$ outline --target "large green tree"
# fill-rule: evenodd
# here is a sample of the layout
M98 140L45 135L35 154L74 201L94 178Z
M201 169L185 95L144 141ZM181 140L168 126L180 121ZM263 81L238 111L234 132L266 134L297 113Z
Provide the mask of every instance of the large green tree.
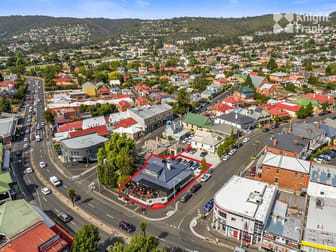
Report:
M52 113L50 108L49 108L43 112L43 116L44 118L47 122L52 124L54 121L54 117Z
M71 199L73 206L74 206L75 191L76 190L72 188L68 188L67 190L67 194L70 199Z
M187 113L190 107L190 102L189 93L185 90L187 89L183 88L178 91L176 100L177 100L175 112L177 112L178 114L182 114Z
M98 228L92 225L89 225L85 224L75 234L73 238L73 252L97 252L99 249L98 245L100 240Z
M278 67L274 58L271 58L268 63L267 65L267 69L272 70L270 71L275 71Z

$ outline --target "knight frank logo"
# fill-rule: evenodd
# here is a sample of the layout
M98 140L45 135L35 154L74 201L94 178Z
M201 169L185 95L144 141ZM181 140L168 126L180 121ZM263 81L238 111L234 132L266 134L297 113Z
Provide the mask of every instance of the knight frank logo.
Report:
M329 26L322 26L322 23L329 23L329 16L320 15L316 15L287 13L279 13L277 14L273 14L274 25L273 28L273 33L276 34L283 32L288 33L325 33L329 32Z

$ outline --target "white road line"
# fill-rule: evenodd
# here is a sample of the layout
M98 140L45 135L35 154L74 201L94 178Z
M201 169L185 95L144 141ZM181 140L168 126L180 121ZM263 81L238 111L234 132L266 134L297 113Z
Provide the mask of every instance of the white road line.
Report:
M108 216L108 217L113 219L116 218L108 214L105 215Z
M60 212L57 208L53 209L58 213Z
M31 180L29 179L27 179L28 183L31 184Z
M51 171L47 168L46 167L47 172L49 172Z
M67 187L64 183L63 186L66 190L68 187L68 185Z
M179 230L184 220L184 218L182 218L182 219L178 225L177 227Z
M93 204L88 203L89 206L93 208L95 208L95 206L91 205Z
M45 202L47 202L47 199L44 197L42 197Z
M69 223L75 225L77 224L73 221L72 221Z

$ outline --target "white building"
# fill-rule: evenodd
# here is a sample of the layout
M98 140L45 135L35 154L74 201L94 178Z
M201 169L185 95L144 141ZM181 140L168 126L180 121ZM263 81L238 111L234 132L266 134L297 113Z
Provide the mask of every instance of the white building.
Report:
M255 243L260 241L262 234L271 212L274 204L278 189L276 185L270 185L266 183L241 177L234 175L215 195L214 200L213 227L226 236L232 237L247 243Z
M83 130L85 129L101 126L106 125L106 121L104 116L98 116L100 117L95 117L83 120L82 128Z
M194 136L191 141L191 144L192 148L195 148L207 151L208 152L215 153L219 145L224 141L224 137L221 136L217 134L209 132L198 130L197 130Z

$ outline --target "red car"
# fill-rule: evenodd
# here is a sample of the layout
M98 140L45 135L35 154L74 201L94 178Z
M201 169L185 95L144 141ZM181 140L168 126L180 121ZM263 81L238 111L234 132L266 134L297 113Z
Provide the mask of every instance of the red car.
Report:
M127 221L122 221L119 223L119 227L124 230L130 233L135 231L136 229L135 225L125 222Z
M189 153L192 149L193 148L189 145L186 149L185 152Z

